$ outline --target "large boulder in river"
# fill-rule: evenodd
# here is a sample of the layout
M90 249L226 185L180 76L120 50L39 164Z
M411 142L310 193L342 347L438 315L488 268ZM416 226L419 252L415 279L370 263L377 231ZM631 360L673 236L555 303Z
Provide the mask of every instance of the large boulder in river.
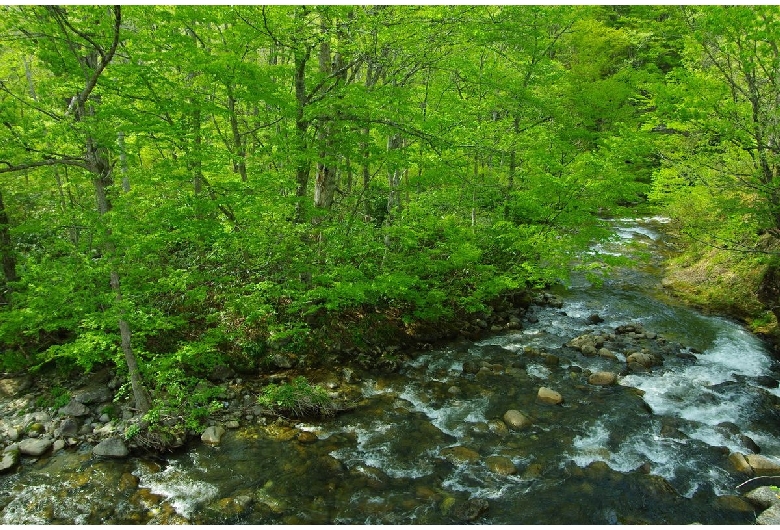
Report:
M751 454L744 457L757 476L769 476L780 475L780 463L763 455Z
M532 421L525 415L521 412L517 410L509 410L504 414L503 419L504 421L510 429L517 430L523 429L531 425Z

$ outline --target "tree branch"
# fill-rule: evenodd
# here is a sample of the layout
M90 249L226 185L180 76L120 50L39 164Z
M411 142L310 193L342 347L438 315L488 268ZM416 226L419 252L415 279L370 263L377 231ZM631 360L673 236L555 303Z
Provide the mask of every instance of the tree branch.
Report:
M101 59L100 63L96 68L92 76L87 83L83 91L72 100L68 108L68 115L75 108L79 108L85 104L91 93L94 89L100 76L112 59L117 49L119 43L121 20L121 6L113 5L114 19L113 37L111 47L106 55L101 54ZM100 53L102 48L98 47L95 49Z
M18 164L13 164L7 161L0 161L0 164L5 165L5 167L0 167L0 174L22 171L35 168L62 165L78 167L88 170L87 164L82 159L68 158L58 158L56 159L47 159L39 161L29 162Z

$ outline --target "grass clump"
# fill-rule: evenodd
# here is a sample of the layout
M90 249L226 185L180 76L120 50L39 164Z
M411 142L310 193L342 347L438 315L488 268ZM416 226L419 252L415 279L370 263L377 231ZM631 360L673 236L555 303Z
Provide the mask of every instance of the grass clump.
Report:
M318 385L312 385L302 376L298 376L289 383L281 384L270 384L266 386L258 397L257 402L262 406L267 408L277 415L296 417L319 416L331 416L341 409L336 402L325 389Z

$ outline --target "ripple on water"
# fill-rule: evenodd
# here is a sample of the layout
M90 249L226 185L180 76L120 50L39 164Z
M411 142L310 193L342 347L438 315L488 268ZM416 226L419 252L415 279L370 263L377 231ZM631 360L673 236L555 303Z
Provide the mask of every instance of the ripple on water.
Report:
M51 485L33 485L24 487L21 491L14 492L14 498L3 510L2 523L13 525L46 525L52 523L52 519L55 515L52 500L57 498L55 487ZM79 524L74 519L74 524Z

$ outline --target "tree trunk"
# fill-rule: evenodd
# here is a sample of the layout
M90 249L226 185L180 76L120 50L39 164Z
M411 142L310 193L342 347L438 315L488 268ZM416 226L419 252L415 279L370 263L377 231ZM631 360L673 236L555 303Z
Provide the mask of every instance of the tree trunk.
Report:
M387 205L387 220L389 226L394 220L394 213L401 210L400 183L403 175L403 171L398 163L393 160L394 156L393 151L403 148L403 140L400 134L395 133L388 137L388 141L387 148L391 158L388 171L388 179L389 189Z
M118 145L120 153L120 168L122 176L122 187L124 192L126 193L130 191L130 183L128 175L128 170L127 157L124 140L124 134L121 130L117 136Z
M306 91L306 65L308 58L308 53L296 52L295 57L295 73L294 80L296 99L295 133L296 147L295 152L297 157L296 166L296 195L297 201L295 211L295 222L303 222L302 201L306 197L310 167L310 162L307 152L307 143L306 138L309 124L304 115L305 108L308 102Z
M10 232L10 222L3 201L2 193L0 191L0 261L2 262L3 278L3 283L0 289L0 303L5 304L9 303L12 290L10 283L18 281L18 276L16 266L16 259L13 251L13 247Z
M336 185L336 170L333 166L332 155L333 155L332 124L331 118L336 116L326 116L320 124L318 136L320 147L318 155L317 169L315 181L314 200L315 207L327 209L331 209ZM319 53L319 68L321 73L326 76L332 74L331 61L331 51L328 39L328 28L324 19L321 26L322 38Z
M232 85L229 83L226 85L228 97L228 106L233 142L233 171L240 175L242 182L247 182L246 154L245 141L240 132L236 110L236 101L234 97Z

